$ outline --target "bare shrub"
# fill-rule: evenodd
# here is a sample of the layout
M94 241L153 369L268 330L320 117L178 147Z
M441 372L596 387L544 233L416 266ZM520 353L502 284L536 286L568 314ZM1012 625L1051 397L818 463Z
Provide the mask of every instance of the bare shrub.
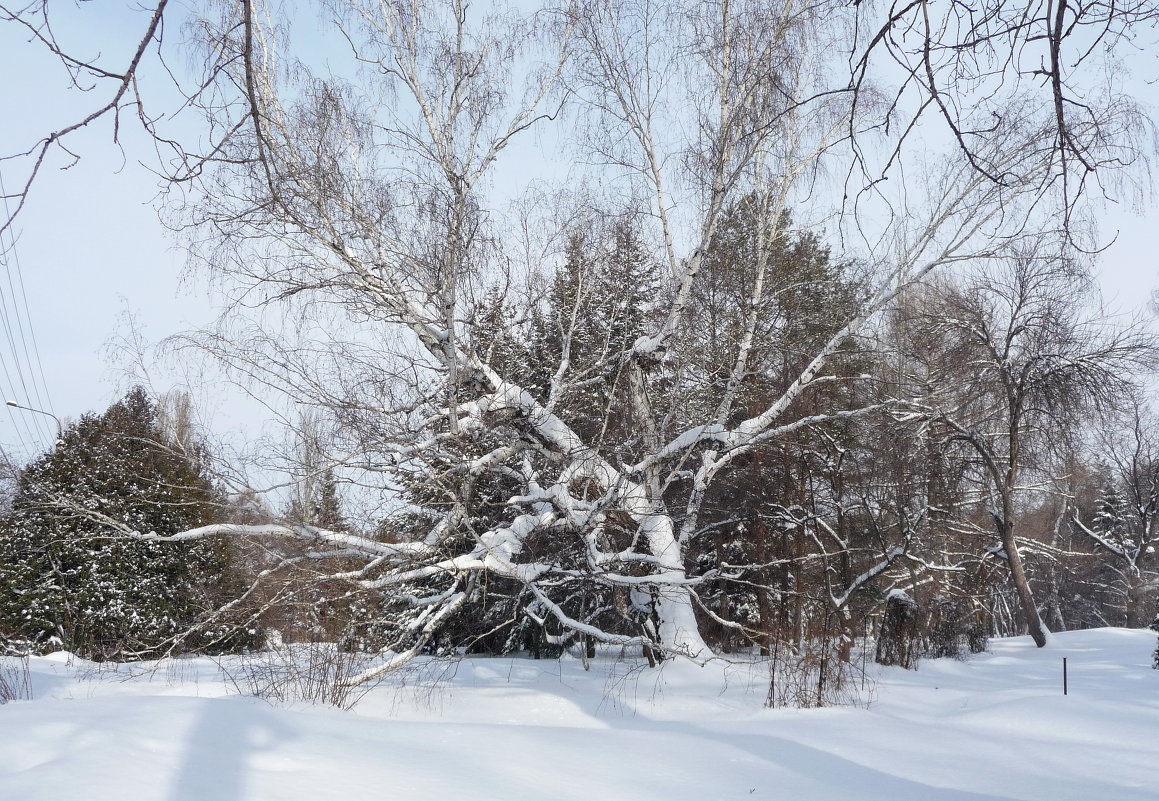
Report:
M931 605L927 639L924 656L928 658L951 658L961 660L966 657L967 652L979 653L975 648L985 649L985 642L978 643L979 632L973 618L965 612L961 604L943 596L937 596ZM983 629L981 636L986 637Z
M441 712L450 698L452 681L458 674L463 657L457 655L451 656L427 657L407 662L391 671L386 685L389 689L391 715L405 709Z
M811 708L829 706L868 706L869 698L865 672L855 663L842 658L842 642L839 636L828 636L805 640L800 645L776 640L770 650L769 667L769 687L765 702L766 707Z
M28 656L0 656L0 704L5 704L10 701L27 700L32 700L33 696Z
M223 670L227 680L239 694L263 699L272 703L303 702L329 705L345 710L352 708L373 686L373 682L361 682L357 679L366 667L370 658L366 655L345 652L332 643L298 643L277 645L267 650L245 656L232 668Z
M158 664L159 668L163 667L165 681L170 686L193 683L198 683L198 671L196 657L192 655L181 654L164 659Z

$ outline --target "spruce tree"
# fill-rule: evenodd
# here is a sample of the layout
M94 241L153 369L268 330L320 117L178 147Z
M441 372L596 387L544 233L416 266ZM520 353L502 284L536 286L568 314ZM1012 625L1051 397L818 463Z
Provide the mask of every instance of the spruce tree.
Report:
M555 377L560 376L565 391L555 400L554 411L599 450L630 459L638 443L637 427L627 412L625 367L633 342L656 324L654 306L661 291L660 268L646 247L638 224L625 216L605 225L571 232L543 302L521 320L499 286L484 293L470 330L470 344L476 355L546 403ZM463 577L441 572L393 588L395 601L388 598L354 627L352 639L361 647L409 648L421 629L414 625L415 608L408 599L462 593L466 600L440 625L440 634L425 644L424 652L439 654L461 651L499 654L525 651L537 657L556 655L561 648L546 635L560 633L538 622L551 616L520 582L484 573ZM443 516L449 498L464 499L458 529L441 534L448 556L477 542L477 533L510 523L508 499L520 492L520 484L496 472L464 476L449 463L435 460L412 483L402 477L403 494L414 509L394 520L394 536L404 541L426 537L434 521ZM587 579L591 566L583 532L561 525L537 532L523 543L523 552L548 554L568 574L540 585L546 596L573 617L611 632L633 635L646 634L651 605L648 591L614 590ZM639 532L631 519L616 517L603 522L601 534L615 551L628 545ZM492 435L467 432L454 444L475 459L495 450L501 442ZM522 455L549 472L532 451Z
M124 530L165 535L217 521L221 504L197 454L164 439L155 404L139 386L101 415L86 415L63 432L56 448L22 470L10 512L0 527L0 584L9 588L0 603L0 632L30 641L40 649L63 648L93 659L149 656L177 642L184 648L213 644L219 648L237 644L237 631L202 631L197 637L177 637L196 625L201 615L217 607L232 587L232 551L226 543L207 541L190 544L149 542L127 536Z
M1117 547L1129 547L1127 543L1128 537L1127 502L1114 482L1108 479L1098 500L1092 528L1107 542Z
M350 628L363 607L373 613L376 604L366 599L374 594L359 589L355 583L333 578L328 574L357 570L358 563L342 556L319 559L305 559L279 573L279 580L266 586L278 595L276 603L266 599L258 603L267 607L261 618L270 628L276 629L284 642L351 642ZM303 464L306 473L284 515L289 524L310 526L333 531L346 531L351 527L344 514L336 475L332 468L319 469ZM266 554L280 558L302 557L306 551L293 544L277 541L265 543L263 549ZM318 452L312 458L307 451L306 458L318 463Z

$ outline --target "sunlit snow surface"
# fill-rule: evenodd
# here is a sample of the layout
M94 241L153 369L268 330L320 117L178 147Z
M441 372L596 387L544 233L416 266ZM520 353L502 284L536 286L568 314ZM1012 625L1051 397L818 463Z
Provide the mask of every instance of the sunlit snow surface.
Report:
M1153 801L1159 797L1159 672L1149 667L1156 637L1149 632L1106 629L1062 634L1045 650L1036 650L1028 637L994 642L990 652L965 662L926 661L915 674L891 668L878 675L869 709L765 710L765 683L757 667L669 665L661 673L602 658L587 673L573 660L475 659L403 675L405 686L381 684L352 713L297 704L277 706L237 695L211 659L178 660L143 674L142 666L102 668L62 655L32 660L35 700L0 705L0 800L11 801L325 801L329 799L528 799L579 800L722 799L946 801L1026 799L1049 801ZM1062 696L1061 658L1069 663L1070 696Z

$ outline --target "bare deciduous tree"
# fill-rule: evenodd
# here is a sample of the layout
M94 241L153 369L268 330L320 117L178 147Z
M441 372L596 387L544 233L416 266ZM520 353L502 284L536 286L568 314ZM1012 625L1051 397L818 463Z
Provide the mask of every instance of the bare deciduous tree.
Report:
M1121 598L1122 622L1129 627L1141 627L1151 622L1159 583L1159 558L1156 554L1159 543L1159 445L1155 438L1155 419L1137 392L1124 395L1123 407L1096 444L1096 454L1110 466L1111 489L1123 500L1121 509L1109 510L1118 518L1102 530L1096 521L1089 525L1084 524L1077 512L1072 513L1071 522L1077 531L1110 556L1107 561L1114 578L1114 590Z
M1048 477L1051 444L1068 440L1070 427L1095 411L1107 411L1129 393L1133 376L1150 365L1155 354L1152 338L1137 326L1120 327L1090 311L1087 280L1054 251L1028 251L976 272L959 286L944 278L935 282L915 328L943 343L941 374L915 406L926 416L944 447L962 449L976 459L981 502L998 543L989 550L1009 567L1026 628L1041 647L1047 638L1020 553L1019 516L1025 509L1024 495Z

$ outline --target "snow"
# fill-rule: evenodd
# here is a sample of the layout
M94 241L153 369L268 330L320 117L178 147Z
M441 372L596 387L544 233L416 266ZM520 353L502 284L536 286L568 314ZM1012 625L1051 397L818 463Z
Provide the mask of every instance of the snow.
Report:
M238 695L213 659L183 659L143 666L98 666L61 654L31 660L35 700L0 705L0 800L33 801L83 798L89 801L314 801L333 798L459 799L769 799L931 801L1142 801L1156 798L1159 770L1159 672L1149 667L1156 636L1146 631L1106 629L1058 634L1051 648L1036 649L1028 638L995 641L990 652L965 661L925 661L916 673L889 667L876 676L870 707L772 711L761 707L766 690L760 665L670 663L660 672L601 655L586 673L578 662L496 658L414 665L371 691L353 713L298 703L278 706ZM1070 695L1061 695L1061 658L1068 658Z

